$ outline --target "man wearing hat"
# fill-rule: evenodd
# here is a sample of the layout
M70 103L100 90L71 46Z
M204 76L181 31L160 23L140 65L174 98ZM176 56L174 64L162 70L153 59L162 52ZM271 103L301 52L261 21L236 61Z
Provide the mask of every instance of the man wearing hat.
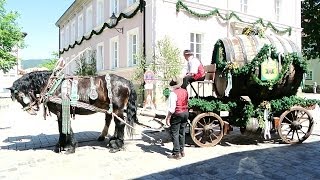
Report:
M184 53L184 57L188 62L188 68L187 73L183 79L183 83L181 87L185 89L188 85L190 83L196 81L203 81L205 78L205 71L203 66L200 60L194 56L192 52L189 50L184 50L183 55Z
M174 76L169 84L171 89L168 102L169 102L168 107L168 113L165 120L167 125L170 126L170 133L172 138L173 146L172 154L168 155L167 157L171 159L180 159L185 156L184 150L185 142L185 131L188 119L189 114L188 109L188 93L186 89L181 88L182 83L182 79Z

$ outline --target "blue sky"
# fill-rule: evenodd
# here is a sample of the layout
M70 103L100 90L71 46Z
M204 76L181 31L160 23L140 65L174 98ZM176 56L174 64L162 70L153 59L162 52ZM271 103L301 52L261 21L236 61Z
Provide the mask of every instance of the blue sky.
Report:
M46 59L52 57L52 52L58 52L59 44L59 29L55 25L56 22L67 9L73 2L75 0L7 0L6 3L5 8L7 12L12 11L16 11L21 15L17 21L23 32L25 32L28 34L25 39L25 42L27 46L26 48L20 51L20 57L22 60L27 59Z

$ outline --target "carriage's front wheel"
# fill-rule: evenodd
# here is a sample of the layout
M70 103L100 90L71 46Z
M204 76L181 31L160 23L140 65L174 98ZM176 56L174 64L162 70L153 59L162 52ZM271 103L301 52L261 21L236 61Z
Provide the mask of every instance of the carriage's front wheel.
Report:
M205 147L214 146L220 142L223 136L223 127L224 123L220 116L214 113L210 112L206 113L202 113L198 115L192 120L191 129L191 137L195 144L201 147Z
M285 111L280 117L280 126L278 126L278 132L283 141L290 144L294 144L301 143L309 137L312 132L314 122L312 117L310 113L305 108L299 107L294 107L289 110Z

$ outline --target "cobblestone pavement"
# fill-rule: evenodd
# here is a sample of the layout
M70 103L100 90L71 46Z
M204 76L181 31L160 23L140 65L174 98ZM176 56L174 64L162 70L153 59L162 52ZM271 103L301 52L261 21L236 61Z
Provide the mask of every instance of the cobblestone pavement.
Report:
M320 175L319 159L320 155L320 135L319 114L314 113L316 123L312 134L304 143L297 145L284 144L277 140L264 141L258 137L241 135L237 127L228 135L223 138L222 142L214 147L202 148L195 147L189 138L187 139L186 156L180 160L167 159L166 156L172 148L168 133L164 132L149 132L138 125L133 139L126 139L125 150L111 154L105 146L107 141L98 143L95 139L99 136L104 124L104 115L100 113L86 116L76 116L76 120L71 121L76 138L80 142L75 154L67 155L62 153L57 154L52 151L54 145L57 141L58 137L57 123L54 116L43 121L42 115L32 116L23 112L18 104L2 99L0 106L0 179L55 179L59 178L66 179L163 179L282 179L319 179ZM150 144L149 138L140 135L142 130L150 136L163 140L163 144ZM140 121L156 126L154 121L146 117L139 117ZM114 125L112 123L109 134L112 134Z

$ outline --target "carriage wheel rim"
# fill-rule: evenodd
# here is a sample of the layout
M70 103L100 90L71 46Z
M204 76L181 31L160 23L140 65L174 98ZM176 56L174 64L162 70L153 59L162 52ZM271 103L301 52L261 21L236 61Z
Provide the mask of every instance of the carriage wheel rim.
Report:
M203 113L198 115L192 120L191 133L192 140L193 140L195 144L201 147L206 147L213 146L219 143L221 140L223 136L223 120L217 114L209 112L210 113Z
M313 123L314 125L313 119L310 113L304 108L300 107L296 107L294 108L289 109L291 110L286 111L281 115L280 120L280 126L278 127L278 131L279 135L283 141L290 144L294 144L301 143L307 139L311 134L313 129Z

